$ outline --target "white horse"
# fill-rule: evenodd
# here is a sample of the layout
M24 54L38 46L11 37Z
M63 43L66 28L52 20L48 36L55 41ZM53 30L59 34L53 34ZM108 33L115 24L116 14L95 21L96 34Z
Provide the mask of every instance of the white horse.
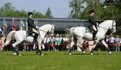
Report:
M16 46L17 45L21 43L23 41L29 42L32 43L34 38L31 36L27 36L27 34L25 30L21 30L17 31L11 31L7 36L6 42L1 45L4 46L5 46L9 44L13 36L13 34L16 40L16 42L12 44L12 45L14 49L14 56L17 52L17 55L19 55L18 50L15 49L17 49ZM44 55L41 53L41 47L42 45L43 49L45 48L43 44L42 43L42 42L44 38L48 31L49 32L53 34L54 32L54 25L52 24L46 24L38 28L39 34L37 39L40 53L40 55Z
M91 50L91 55L93 55L93 51L98 41L101 40L102 44L104 44L104 45L107 49L110 55L111 53L110 49L109 49L107 44L106 44L104 40L106 32L110 29L111 29L111 32L114 33L116 32L116 22L112 20L107 20L98 25L98 31L96 35L97 39L97 40L94 41L93 46ZM83 38L84 37L88 39L92 40L92 33L88 33L90 32L86 33L86 27L73 27L69 29L67 29L67 32L71 33L69 34L72 35L74 39L71 43L71 46L69 50L69 55L71 55L71 51L75 41L77 41L77 47L80 47L81 51L82 49L83 54L85 54L85 50L81 47L81 42Z

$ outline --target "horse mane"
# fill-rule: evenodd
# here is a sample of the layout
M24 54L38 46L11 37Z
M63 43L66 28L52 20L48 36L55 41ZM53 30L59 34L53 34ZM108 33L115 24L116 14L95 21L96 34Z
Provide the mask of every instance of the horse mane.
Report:
M113 20L106 20L98 25L103 26L107 25L105 24L109 25L109 23L113 22Z
M42 28L48 25L52 25L50 24L46 24L41 26L38 28Z

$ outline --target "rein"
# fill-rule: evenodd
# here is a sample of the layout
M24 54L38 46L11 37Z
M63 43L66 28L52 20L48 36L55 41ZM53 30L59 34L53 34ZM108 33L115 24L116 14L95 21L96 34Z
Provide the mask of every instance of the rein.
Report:
M98 26L104 29L105 31L109 29L101 26Z
M41 29L38 29L44 32L45 33L47 32Z

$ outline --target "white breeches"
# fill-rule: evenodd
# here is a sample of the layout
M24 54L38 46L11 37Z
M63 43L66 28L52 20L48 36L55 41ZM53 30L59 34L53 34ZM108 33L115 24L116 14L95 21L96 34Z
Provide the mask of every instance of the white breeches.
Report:
M34 28L32 28L32 31L38 34L38 31Z

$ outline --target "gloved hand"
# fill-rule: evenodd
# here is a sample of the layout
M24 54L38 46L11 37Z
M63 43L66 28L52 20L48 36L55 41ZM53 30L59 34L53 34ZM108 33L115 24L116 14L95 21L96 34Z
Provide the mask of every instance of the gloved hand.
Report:
M37 25L36 28L39 28Z

